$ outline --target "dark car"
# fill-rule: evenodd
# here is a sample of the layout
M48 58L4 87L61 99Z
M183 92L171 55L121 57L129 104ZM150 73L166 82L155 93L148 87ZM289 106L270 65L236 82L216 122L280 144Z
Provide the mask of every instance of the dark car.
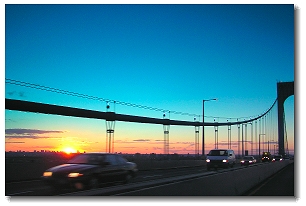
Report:
M128 161L119 155L115 154L103 153L85 153L76 156L70 160L65 164L59 165L51 168L47 170L43 173L42 180L46 183L56 188L71 187L78 189L91 188L95 188L99 187L101 183L114 182L118 182L118 181L126 183L133 177L135 177L138 170L136 164Z
M248 165L255 164L256 163L256 159L252 156L245 156L241 161L240 160L241 166L246 165L247 166Z
M263 152L261 160L263 162L271 162L272 161L272 157L270 153L271 152Z
M272 162L281 161L283 161L282 155L275 155L272 160Z

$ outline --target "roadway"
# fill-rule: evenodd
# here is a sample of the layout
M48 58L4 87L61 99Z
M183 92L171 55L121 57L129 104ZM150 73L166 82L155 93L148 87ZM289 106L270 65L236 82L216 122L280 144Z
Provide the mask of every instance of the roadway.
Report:
M221 189L223 184L222 180L216 183L214 179L219 174L231 173L237 170L242 170L246 168L236 164L234 168L207 171L205 167L195 167L157 170L143 171L139 171L138 176L125 185L118 183L103 185L99 189L82 191L66 190L54 191L50 187L45 185L40 180L13 182L15 183L6 183L5 190L5 195L10 197L19 196L43 196L66 195L72 196L93 195L100 195L104 196L108 195L125 196L207 196L222 195L222 191L220 189L220 193L210 189L209 185L214 184L214 185L219 184ZM294 173L293 164L289 165L271 177L266 181L249 191L245 195L257 196L280 195L293 196L294 192ZM270 164L268 163L256 163L254 168L261 164ZM211 183L207 184L208 178ZM274 191L279 191L277 192L273 194Z
M297 196L295 195L294 186L294 163L292 163L287 166L277 173L272 176L261 184L258 185L253 188L249 191L244 194L247 196Z
M42 196L57 195L61 195L67 193L74 192L74 190L53 191L52 188L46 185L40 180L34 180L30 181L21 181L9 183L6 183L5 190L5 196ZM154 181L167 178L179 176L202 173L208 171L203 167L192 167L188 168L164 169L157 170L139 171L137 176L130 181L127 185L143 182ZM108 184L100 186L106 189L112 187L121 187L123 186L117 183L112 184Z
M213 190L210 191L210 187L204 184L205 181L203 181L204 177L198 177L200 178L179 181L177 182L171 182L167 184L145 188L134 191L120 193L115 195L122 196L222 196L222 193L218 194ZM241 196L279 196L283 197L285 196L294 198L294 164L292 163L287 166L261 183L250 190ZM213 183L219 185L221 191L222 184L222 180Z

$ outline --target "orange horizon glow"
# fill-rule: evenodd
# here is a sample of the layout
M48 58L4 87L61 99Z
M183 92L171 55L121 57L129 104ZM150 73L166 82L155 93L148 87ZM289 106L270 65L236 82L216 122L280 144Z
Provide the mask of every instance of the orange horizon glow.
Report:
M98 143L100 144L87 145L83 147L79 147L72 144L68 145L68 144L62 147L55 147L43 148L37 149L37 147L33 147L30 145L25 145L17 148L15 144L11 145L6 145L6 151L20 151L31 152L35 151L56 152L63 152L67 154L78 153L82 153L87 152L85 153L96 152L108 152L104 143ZM157 143L153 142L140 142L132 144L128 143L119 142L114 144L114 151L111 151L111 153L134 154L138 153L143 154L149 154L153 153L158 154L164 154L164 145L162 141ZM195 149L194 145L189 145L188 147L186 143L174 142L172 144L170 140L169 150L169 154L188 154L192 155L195 154ZM215 149L213 142L206 142L205 151L206 155L211 149ZM292 154L294 153L294 144L289 144L289 153ZM254 144L253 155L257 155L258 144ZM228 146L220 144L218 148L221 149L227 149ZM231 147L231 149L234 149L236 154L238 154L237 145ZM261 147L261 153L263 150L267 150L267 144L265 147ZM270 151L274 152L274 146L270 145ZM201 145L200 143L199 153L201 156L202 152ZM248 145L248 150L251 155L251 147L252 146ZM242 151L240 147L240 154Z
M77 151L77 150L71 147L65 147L62 151L66 153L67 154L76 153Z

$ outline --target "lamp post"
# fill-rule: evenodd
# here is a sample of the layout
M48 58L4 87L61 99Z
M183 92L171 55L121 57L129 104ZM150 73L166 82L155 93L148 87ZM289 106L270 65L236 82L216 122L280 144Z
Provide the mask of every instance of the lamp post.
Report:
M205 138L204 131L204 102L207 101L217 101L217 98L215 98L211 99L203 100L203 118L202 133L202 156L206 155L205 154L205 145L204 136Z

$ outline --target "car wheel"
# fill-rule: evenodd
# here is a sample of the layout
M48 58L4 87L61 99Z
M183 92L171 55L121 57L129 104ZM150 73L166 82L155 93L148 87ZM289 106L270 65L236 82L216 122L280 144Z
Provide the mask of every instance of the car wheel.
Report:
M132 176L131 172L128 172L126 176L125 175L124 184L125 184L129 183L132 178Z
M98 188L99 186L99 181L97 177L94 176L90 178L92 179L89 180L89 187L92 189Z

